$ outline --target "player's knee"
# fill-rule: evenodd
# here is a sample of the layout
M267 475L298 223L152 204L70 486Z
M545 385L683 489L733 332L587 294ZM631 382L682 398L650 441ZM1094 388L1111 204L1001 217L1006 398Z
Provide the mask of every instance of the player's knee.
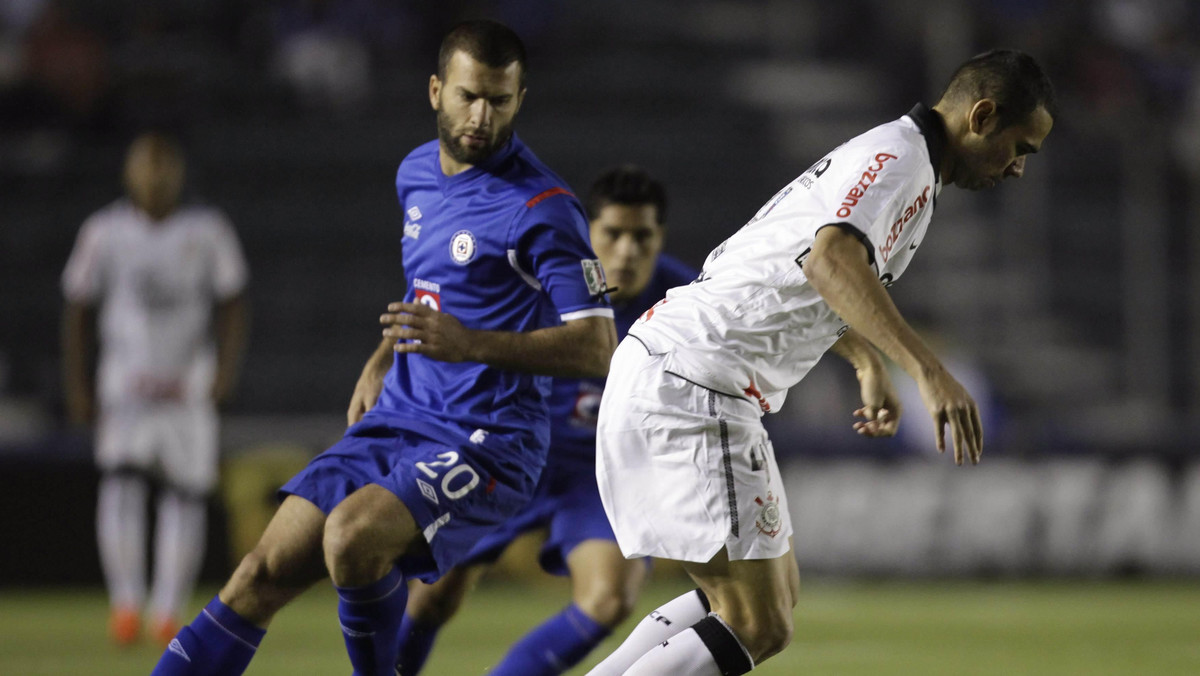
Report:
M256 547L243 557L236 569L227 587L239 593L253 593L273 584L278 576L277 571L272 571L267 554Z
M740 626L734 628L735 632L756 663L760 662L784 650L791 642L794 630L791 612L769 612L745 620Z
M440 591L434 591L422 594L416 593L411 594L406 611L416 622L425 627L439 627L445 625L457 612L460 608L463 600L463 594L447 593Z
M633 611L636 601L636 594L629 590L624 589L618 584L606 584L595 586L576 596L575 603L583 612L598 623L610 629L614 628L623 622Z
M335 509L326 522L322 544L326 565L334 584L340 586L358 586L371 583L387 572L388 564L372 545L371 526L367 521L345 511Z
M257 548L243 557L230 579L221 592L221 598L229 607L243 617L256 622L268 619L277 611L280 604L273 602L275 598L283 596L275 591L281 587L281 576L278 567L273 567L267 554Z

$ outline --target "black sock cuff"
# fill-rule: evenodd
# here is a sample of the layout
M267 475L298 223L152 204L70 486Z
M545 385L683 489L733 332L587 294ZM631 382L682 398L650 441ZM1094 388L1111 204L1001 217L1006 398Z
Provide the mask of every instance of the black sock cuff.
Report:
M703 590L699 588L695 588L695 592L706 613L711 612L711 606L709 600Z
M711 615L692 626L714 659L723 676L740 676L752 670L754 665L741 644L729 628L716 615Z

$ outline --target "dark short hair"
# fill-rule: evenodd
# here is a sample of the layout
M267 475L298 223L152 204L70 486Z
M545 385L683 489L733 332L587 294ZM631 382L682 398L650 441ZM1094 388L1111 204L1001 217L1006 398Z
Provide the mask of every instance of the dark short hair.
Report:
M633 206L649 204L656 208L656 220L659 225L666 224L667 207L666 194L663 185L638 166L624 165L604 171L593 183L586 198L586 207L589 219L595 219L604 206L611 204Z
M437 74L441 80L445 80L447 67L454 53L462 51L475 60L493 68L503 68L514 62L518 63L520 68L520 83L523 88L527 69L525 48L517 34L507 27L497 22L488 20L472 20L459 23L447 33L441 44L438 57Z
M1053 119L1057 117L1057 106L1054 88L1047 75L1033 57L1020 51L997 49L980 54L967 61L956 70L942 95L941 100L961 100L977 101L984 98L991 98L997 102L1000 128L1004 128L1023 121L1040 106L1044 107Z

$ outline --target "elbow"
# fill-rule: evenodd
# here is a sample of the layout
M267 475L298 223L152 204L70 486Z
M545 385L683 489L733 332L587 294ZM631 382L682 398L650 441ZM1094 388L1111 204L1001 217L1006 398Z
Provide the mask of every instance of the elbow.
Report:
M584 368L586 377L604 378L608 375L611 358L618 342L614 325L610 319L603 330L595 332L595 339L589 347L585 360Z

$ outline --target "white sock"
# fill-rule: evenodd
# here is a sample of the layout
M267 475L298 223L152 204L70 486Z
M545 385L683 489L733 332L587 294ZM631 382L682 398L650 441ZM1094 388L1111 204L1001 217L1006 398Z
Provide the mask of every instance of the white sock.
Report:
M97 509L97 536L100 557L112 607L140 608L146 596L145 568L146 504L148 489L143 480L134 476L107 474L100 479Z
M676 676L740 676L754 669L754 663L734 634L715 613L709 617L649 650L625 672L625 676L660 676L667 673Z
M192 595L202 562L206 544L206 502L202 498L183 496L167 489L159 499L155 541L155 564L154 583L151 601L151 614L156 619L178 619Z
M623 643L602 662L588 672L588 676L619 676L624 673L649 650L692 626L706 617L709 612L706 601L702 600L701 592L697 589L688 592L661 606L640 621Z

